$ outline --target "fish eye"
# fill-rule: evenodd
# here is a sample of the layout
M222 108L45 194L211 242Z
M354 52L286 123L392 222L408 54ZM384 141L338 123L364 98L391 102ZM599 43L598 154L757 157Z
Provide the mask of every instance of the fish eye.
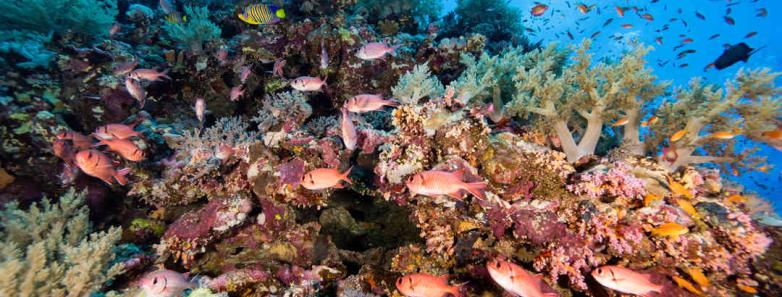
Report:
M156 276L153 280L152 284L155 285L158 283L158 279Z
M602 274L603 273L602 268L598 268L597 270L598 274Z
M403 281L403 277L399 277L401 278L398 278L396 282L398 284L396 285L401 285Z
M502 263L500 261L496 261L496 265L495 265L497 269L500 269L502 267Z

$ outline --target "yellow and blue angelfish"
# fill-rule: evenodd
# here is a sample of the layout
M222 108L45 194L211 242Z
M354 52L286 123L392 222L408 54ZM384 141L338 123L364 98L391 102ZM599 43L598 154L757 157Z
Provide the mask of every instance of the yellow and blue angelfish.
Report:
M243 21L252 25L261 25L277 23L278 22L286 17L285 10L282 8L274 5L258 4L251 4L253 5L246 6L238 16Z

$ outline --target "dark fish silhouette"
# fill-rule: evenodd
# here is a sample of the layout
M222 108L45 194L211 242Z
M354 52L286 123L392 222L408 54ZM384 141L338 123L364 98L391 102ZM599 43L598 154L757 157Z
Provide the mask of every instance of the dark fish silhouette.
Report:
M745 43L742 42L726 48L724 52L715 60L714 64L716 69L720 70L724 69L733 65L739 61L747 62L750 56L759 50L753 49Z

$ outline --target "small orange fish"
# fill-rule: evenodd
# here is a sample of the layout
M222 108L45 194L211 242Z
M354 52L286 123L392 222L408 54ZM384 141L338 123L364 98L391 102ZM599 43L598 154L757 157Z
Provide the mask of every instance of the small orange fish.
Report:
M765 131L760 134L763 136L763 137L776 140L782 138L782 129L775 129L777 130Z
M704 296L703 292L702 292L696 288L693 284L686 280L677 276L672 276L672 277L677 284L679 286L685 289L690 292L699 296Z
M428 196L445 195L457 199L461 199L461 192L466 191L481 199L485 199L485 195L483 191L486 186L486 182L466 183L461 180L461 172L450 172L431 170L412 175L406 183L406 185L412 196L420 194Z
M681 41L683 44L692 43L694 40L691 38L687 38Z
M125 159L131 161L136 162L141 161L145 159L144 151L138 148L135 143L127 139L100 139L99 137L99 142L95 146L99 146L104 145L108 146L109 151L115 152Z
M748 199L745 197L739 194L732 194L725 199L728 201L734 203L745 203Z
M719 131L711 134L707 137L711 138L723 140L729 140L734 138L738 133L734 131Z
M83 150L75 154L75 163L82 171L88 175L98 178L111 185L113 182L112 178L116 180L121 186L126 184L125 176L130 172L130 168L126 168L118 170L115 169L110 158L101 152L96 150Z
M644 204L644 206L648 206L655 201L661 200L663 198L660 196L652 193L648 193L644 198L643 202Z
M320 190L330 188L343 188L339 181L344 181L351 184L353 183L348 177L352 167L343 173L340 173L336 168L320 168L312 170L304 175L301 183L304 188L311 190Z
M683 130L680 130L671 135L670 139L668 140L671 142L675 142L681 139L686 135L688 131L685 129L681 129Z
M557 293L544 293L545 282L542 281L542 277L539 273L534 275L523 268L513 263L497 259L488 260L486 267L492 279L501 287L506 291L515 296L544 297L557 297Z
M746 34L744 38L749 38L753 37L757 35L757 32L753 31L754 32L748 32L750 33Z
M669 188L673 193L674 194L679 196L683 196L689 199L693 199L693 195L690 190L689 190L683 185L679 183L674 180L669 176L667 177L669 184Z
M411 274L400 277L396 280L396 288L404 295L408 297L418 297L441 296L445 296L450 295L456 297L462 296L459 286L452 286L448 284L448 275L436 276L423 273L417 273L415 274Z
M531 14L536 17L539 16L543 15L547 10L549 7L548 5L542 4L538 3L540 4L535 5L531 10Z
M659 45L663 45L663 38L661 37L657 37L656 39L655 37L655 42Z
M737 288L742 291L748 293L753 294L757 293L757 289L753 287L748 286L741 284L737 284Z
M647 13L640 15L640 17L648 21L653 21L654 19L654 18L651 14Z
M682 209L689 215L695 219L699 219L700 217L699 213L697 211L694 207L689 201L682 199L676 199L677 205Z
M652 235L659 236L669 236L673 237L681 235L688 233L689 229L677 223L665 223L651 230Z
M620 17L624 17L625 13L623 8L617 5L615 8L617 13Z
M691 278L704 290L710 286L710 282L709 280L705 275L700 268L695 267L691 267L687 269L687 271Z
M641 296L650 296L654 293L662 293L663 285L652 282L649 274L640 273L630 269L620 266L602 266L592 271L591 274L597 282L606 287L619 292Z
M631 24L622 24L621 27L627 29L633 28L633 25Z
M710 63L706 65L703 70L705 72L714 67L715 67L715 63Z
M625 117L618 120L613 124L612 123L612 127L623 126L625 125L629 122L629 118Z
M577 8L582 14L586 14L594 8L595 6L594 4L589 6L586 5L582 3L577 4Z
M101 139L127 139L133 137L140 137L141 133L133 129L135 125L113 124L110 124L98 127L93 134L97 137Z
M642 122L641 125L642 127L646 127L652 125L658 121L659 119L658 117L653 115L647 120Z

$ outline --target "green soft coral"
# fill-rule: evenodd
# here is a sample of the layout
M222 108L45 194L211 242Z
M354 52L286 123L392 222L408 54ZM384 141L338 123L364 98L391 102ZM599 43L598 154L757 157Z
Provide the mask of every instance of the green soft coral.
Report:
M413 70L407 72L401 76L396 86L392 88L392 93L394 97L402 103L413 105L418 104L421 99L426 98L434 99L441 96L444 92L444 88L441 82L431 74L428 65L424 64L422 65L416 65Z
M187 16L187 21L179 22L165 22L162 27L169 37L175 41L181 46L189 49L199 54L203 49L203 44L219 38L222 30L208 19L209 11L206 7L195 7L185 6L185 12Z

